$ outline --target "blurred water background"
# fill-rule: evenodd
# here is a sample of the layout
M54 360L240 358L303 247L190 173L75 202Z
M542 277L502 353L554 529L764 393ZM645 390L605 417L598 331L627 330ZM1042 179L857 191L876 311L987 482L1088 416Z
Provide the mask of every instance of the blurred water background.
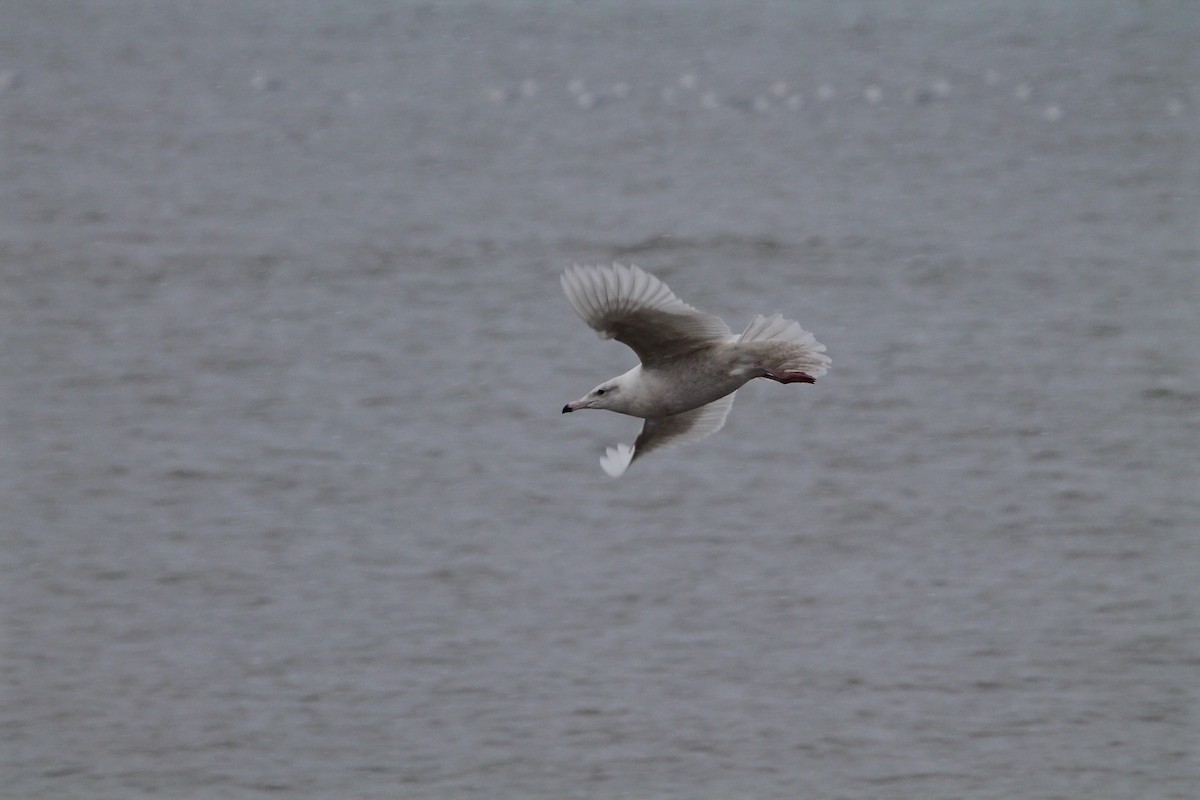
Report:
M1200 781L1200 350L1200 47L1200 17L1193 2L566 3L68 2L6 3L0 28L0 537L0 796L18 798L1192 798ZM827 343L834 367L816 386L747 385L722 433L697 446L656 453L613 482L597 466L604 446L632 439L639 423L611 414L560 416L561 404L634 363L623 346L598 341L571 312L556 279L569 263L635 262L738 330L754 313L784 311Z

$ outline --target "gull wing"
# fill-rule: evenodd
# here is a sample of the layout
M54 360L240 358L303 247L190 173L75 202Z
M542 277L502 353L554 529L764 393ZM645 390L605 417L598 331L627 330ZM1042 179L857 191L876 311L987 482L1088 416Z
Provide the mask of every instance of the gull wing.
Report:
M632 447L624 444L608 448L605 456L601 458L601 464L606 473L613 477L622 475L633 460L658 447L695 442L705 438L721 429L733 404L735 393L731 393L711 403L689 411L674 415L646 419L642 431Z
M634 266L615 265L611 267L575 265L562 274L561 282L567 298L578 315L604 338L614 338L632 348L644 365L650 366L690 351L710 340L730 336L731 332L727 324L717 316L701 312L680 300L662 281Z

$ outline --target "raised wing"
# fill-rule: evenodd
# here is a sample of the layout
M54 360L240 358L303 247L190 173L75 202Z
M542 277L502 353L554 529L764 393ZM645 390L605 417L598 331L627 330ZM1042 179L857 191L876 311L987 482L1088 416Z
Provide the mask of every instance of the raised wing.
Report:
M658 447L696 442L718 431L723 427L736 395L732 393L713 402L693 410L674 415L646 419L642 431L632 447L624 444L608 448L605 456L601 458L601 464L606 473L613 477L617 477L624 473L633 460Z
M701 312L680 300L662 281L634 266L615 265L608 267L575 265L563 273L561 281L565 294L577 314L604 338L614 338L632 348L644 365L651 365L692 350L709 340L731 336L729 326L717 316Z

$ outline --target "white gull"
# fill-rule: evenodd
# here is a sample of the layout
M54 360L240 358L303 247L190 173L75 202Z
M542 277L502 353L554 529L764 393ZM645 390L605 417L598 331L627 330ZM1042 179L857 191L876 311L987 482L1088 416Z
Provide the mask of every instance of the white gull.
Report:
M585 396L562 407L563 414L582 409L604 409L645 419L644 425L634 444L609 447L600 465L613 478L622 475L634 459L660 446L698 441L722 429L737 389L754 378L766 378L782 383L812 383L826 371L831 361L813 335L779 314L755 317L740 335L734 335L724 321L682 302L661 280L635 266L573 266L562 275L561 282L567 298L578 315L603 338L613 338L632 348L641 362L626 373L599 384Z

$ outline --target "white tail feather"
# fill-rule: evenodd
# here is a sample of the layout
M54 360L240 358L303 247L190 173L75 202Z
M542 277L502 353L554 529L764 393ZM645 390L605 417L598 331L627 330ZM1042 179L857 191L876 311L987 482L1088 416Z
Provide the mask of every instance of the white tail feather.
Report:
M814 343L816 338L811 333L803 329L798 322L784 318L781 314L776 313L769 317L758 315L752 320L739 338L740 342L767 340L784 340L803 345Z
M776 370L783 371L793 370L806 372L813 377L819 377L825 373L831 360L824 352L826 346L816 341L812 333L805 330L796 322L777 313L767 317L758 314L750 323L738 339L739 345L754 342L776 342L786 345L784 351L774 354L779 363L773 365Z

